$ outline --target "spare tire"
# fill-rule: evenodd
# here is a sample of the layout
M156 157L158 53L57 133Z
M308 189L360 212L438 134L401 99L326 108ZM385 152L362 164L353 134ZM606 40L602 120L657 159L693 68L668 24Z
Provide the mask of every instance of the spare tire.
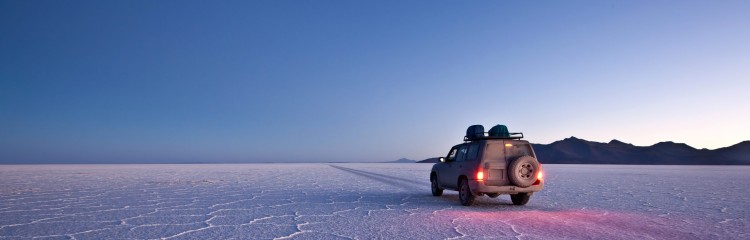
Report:
M511 161L508 168L508 175L510 182L519 187L529 187L537 181L536 176L539 171L539 164L536 158L529 156L522 156Z

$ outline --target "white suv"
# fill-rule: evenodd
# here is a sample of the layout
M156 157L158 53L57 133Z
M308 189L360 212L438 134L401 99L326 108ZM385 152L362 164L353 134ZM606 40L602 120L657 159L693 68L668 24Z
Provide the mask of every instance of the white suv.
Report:
M496 124L488 133L484 133L484 127L480 125L474 125L469 127L463 143L452 147L447 156L440 158L440 162L433 166L430 175L433 196L441 196L445 188L458 191L461 204L467 206L472 205L476 197L484 195L495 198L501 194L510 194L512 202L516 205L526 205L533 193L542 190L544 182L540 164L536 158L532 147L528 141L522 140L523 133L509 133L506 126Z

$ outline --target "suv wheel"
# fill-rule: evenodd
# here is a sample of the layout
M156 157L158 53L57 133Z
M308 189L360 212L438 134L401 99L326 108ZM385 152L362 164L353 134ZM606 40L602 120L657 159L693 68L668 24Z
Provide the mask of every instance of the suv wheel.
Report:
M438 182L437 184L437 179L435 175L434 175L432 176L431 177L431 185L432 195L435 196L441 196L443 193L443 189L439 187Z
M536 177L539 170L539 165L538 161L534 157L528 156L523 156L511 161L508 170L509 180L515 185L519 187L528 187L532 185L537 180Z
M532 194L533 193L519 193L515 194L511 194L511 199L514 205L523 205L527 204Z
M461 204L465 206L470 206L474 203L475 197L471 192L470 188L468 184L468 180L466 179L461 179L459 186L459 199Z

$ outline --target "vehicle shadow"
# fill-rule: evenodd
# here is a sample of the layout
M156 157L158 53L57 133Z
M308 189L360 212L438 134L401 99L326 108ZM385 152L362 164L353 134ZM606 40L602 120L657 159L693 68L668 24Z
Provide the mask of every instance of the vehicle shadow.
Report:
M363 176L369 176L378 177L382 178L389 179L399 180L403 182L408 183L419 185L425 185L425 184L429 185L429 182L422 182L411 179L402 178L393 176L387 175L371 172L355 169L349 168L333 165L329 165L329 166L342 170L346 171Z
M428 183L424 183L408 179L396 177L375 173L360 170L333 165L328 165L334 168L356 175L374 180L398 187L408 191L424 191L423 185L429 185Z

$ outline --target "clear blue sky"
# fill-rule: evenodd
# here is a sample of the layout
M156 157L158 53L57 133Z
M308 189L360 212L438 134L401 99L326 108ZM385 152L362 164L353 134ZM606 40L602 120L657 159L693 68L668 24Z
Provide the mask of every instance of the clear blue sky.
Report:
M683 142L697 148L719 148L750 138L750 1L554 1L548 2L470 1L92 1L0 1L0 162L104 162L279 161L383 161L401 158L421 159L445 154L450 146L460 142L467 125L504 123L513 131L523 131L530 142L547 143L571 136L597 141L617 139L639 145L650 145L662 141Z

